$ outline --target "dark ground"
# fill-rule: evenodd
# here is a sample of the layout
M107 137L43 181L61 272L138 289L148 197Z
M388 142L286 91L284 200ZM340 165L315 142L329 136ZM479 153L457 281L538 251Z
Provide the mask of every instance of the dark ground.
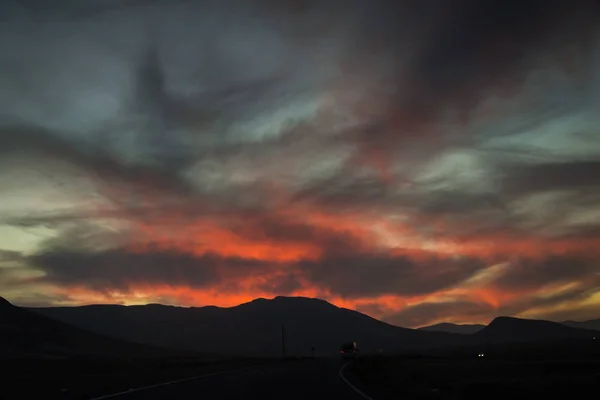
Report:
M209 361L193 358L165 359L43 359L8 359L0 360L0 370L2 374L0 382L0 399L22 399L26 398L55 399L85 399L138 387L220 371L237 369L272 362L259 359L233 359L218 361Z
M0 387L1 399L92 399L128 390L189 377L197 377L189 380L141 390L135 390L111 398L128 400L143 399L334 399L365 400L340 378L339 371L345 362L337 358L318 359L261 360L257 359L233 360L216 364L197 363L193 360L168 361L162 360L145 360L138 362L88 360L80 362L61 360L5 362L3 366L4 375Z
M328 359L308 359L274 363L229 374L224 374L138 392L124 396L122 400L161 399L214 399L219 400L242 399L263 400L276 399L295 400L308 399L312 400L327 399L365 400L348 386L339 376L339 370L343 364L341 360L334 358Z
M0 383L0 399L91 399L131 389L186 378L194 378L189 380L127 393L111 398L122 399L351 399L365 399L345 383L340 376L340 370L347 361L335 358L278 360L256 359L233 359L217 362L194 359L101 360L2 360L2 379ZM595 398L600 391L600 357L595 355L574 357L495 357L430 358L415 356L409 357L365 356L349 362L343 372L346 379L373 400L392 399L519 399L567 397L574 399Z
M536 399L566 397L574 399L596 398L600 392L600 358L562 359L517 359L501 359L487 358L455 359L372 357L366 357L347 367L347 376L361 389L375 400L388 399L497 399L507 400L525 398Z

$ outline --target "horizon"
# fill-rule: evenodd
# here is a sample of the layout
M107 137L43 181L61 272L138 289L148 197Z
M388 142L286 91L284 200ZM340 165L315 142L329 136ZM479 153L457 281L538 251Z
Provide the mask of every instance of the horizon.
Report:
M424 326L439 322L476 323L500 315L557 321L596 319L600 303L600 36L595 1L581 0L576 7L562 0L511 2L397 0L372 2L355 0L341 2L248 0L215 1L97 0L90 4L69 0L0 2L0 88L0 291L18 305L77 305L87 303L157 303L228 306L277 295L315 297L398 326Z
M0 298L4 299L13 305L25 308L42 308L65 307L105 306L122 306L126 307L135 306L151 306L155 305L168 307L187 308L192 308L215 307L224 309L228 309L247 304L260 300L265 300L272 301L279 298L315 300L324 301L333 306L359 312L372 318L377 319L376 317L350 308L339 306L324 299L301 296L291 296L277 295L271 298L259 297L246 302L240 303L236 305L224 307L212 304L200 305L192 305L190 306L174 304L152 303L133 303L129 304L111 303L91 303L74 305L60 306L24 306L16 304L1 295ZM383 321L392 325L404 328L417 329L443 324L458 325L477 325L486 326L498 318L521 318L507 315L497 315L487 322L477 322L469 323L453 322L446 320L442 320L430 324L419 326L403 326ZM551 320L546 321L559 323L570 322L585 322L592 320L600 319L600 314L597 318L592 318L588 320L575 320L569 319L557 321ZM525 318L529 320L543 320L534 318Z

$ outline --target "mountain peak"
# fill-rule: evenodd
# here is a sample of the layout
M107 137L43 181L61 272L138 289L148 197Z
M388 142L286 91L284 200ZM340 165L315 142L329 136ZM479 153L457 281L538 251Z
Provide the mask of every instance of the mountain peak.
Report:
M590 336L590 332L582 329L575 329L559 323L543 320L537 320L523 319L503 316L495 318L487 327L477 333L491 342L540 342L545 341L570 339Z
M271 300L275 301L300 302L306 302L321 303L332 304L325 300L317 298L306 297L302 296L277 296Z
M523 319L514 317L504 316L499 316L494 318L486 328L488 330L504 330L508 331L516 329L522 330L523 329L541 329L545 327L562 327L560 324L548 321L543 320Z
M503 316L498 316L492 320L488 327L501 327L524 326L536 326L540 327L545 326L560 326L560 324L558 323L545 320L529 319L524 319L515 317Z
M501 323L513 323L519 321L535 321L533 320L523 320L519 318L515 317L505 316L496 316L489 325Z
M456 324L443 322L434 325L421 327L418 330L438 332L442 332L462 334L471 334L475 333L479 331L485 327L485 325L475 324Z
M284 304L288 305L313 304L319 304L332 306L336 307L334 305L322 299L314 298L299 296L277 296L271 299L261 297L244 304Z

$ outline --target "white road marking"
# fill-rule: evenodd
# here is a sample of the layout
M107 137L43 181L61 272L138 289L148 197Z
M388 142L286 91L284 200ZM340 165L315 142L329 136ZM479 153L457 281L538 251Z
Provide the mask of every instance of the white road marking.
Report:
M260 367L260 365L255 366L240 368L232 370L226 370L214 372L192 377L175 380L142 387L135 388L120 392L102 396L89 399L90 400L100 400L112 398L136 392L153 388L165 386L177 383L199 379L212 376L220 375L228 373L232 373L255 368Z
M339 374L342 380L351 388L356 392L366 399L369 400L373 400L372 398L357 388L351 383L347 380L343 374L344 369L345 369L348 364L349 363L345 363L339 370Z

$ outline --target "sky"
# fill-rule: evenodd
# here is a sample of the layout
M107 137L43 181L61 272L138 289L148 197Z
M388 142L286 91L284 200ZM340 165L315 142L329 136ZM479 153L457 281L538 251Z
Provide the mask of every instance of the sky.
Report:
M498 315L557 320L600 318L600 44L599 7L592 1L532 0L517 2L466 0L359 1L194 0L9 0L0 4L0 295L24 306L76 305L93 303L203 305L233 306L256 298L282 295L318 297L400 326L415 327L439 322L486 323Z

